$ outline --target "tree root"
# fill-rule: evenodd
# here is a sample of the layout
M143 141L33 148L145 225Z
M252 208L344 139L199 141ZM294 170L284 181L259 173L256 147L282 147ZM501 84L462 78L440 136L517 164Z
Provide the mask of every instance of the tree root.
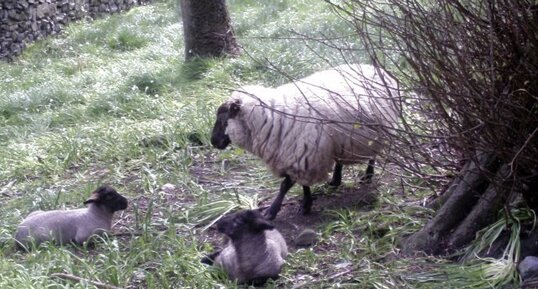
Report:
M419 251L429 254L438 254L449 248L456 248L473 239L477 231L487 224L488 218L497 213L501 205L499 201L504 195L504 190L498 190L497 177L502 180L507 171L507 165L500 169L496 157L492 154L478 153L475 158L467 162L459 175L447 191L448 197L433 219L420 231L411 236L406 241L402 252L408 255L412 255ZM495 175L494 182L490 182L493 171Z
M503 190L503 184L494 183L490 183L487 188L471 211L466 217L450 235L448 243L448 248L457 248L461 247L475 238L475 233L493 221L498 212L502 207L502 202L504 198L506 190ZM494 180L505 180L509 173L508 165L503 165L497 173Z

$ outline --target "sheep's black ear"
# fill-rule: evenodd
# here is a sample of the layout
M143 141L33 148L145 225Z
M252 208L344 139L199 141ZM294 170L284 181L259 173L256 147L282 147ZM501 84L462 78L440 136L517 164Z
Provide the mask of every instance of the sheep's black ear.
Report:
M229 117L232 118L238 115L238 114L240 110L240 103L237 101L230 103L229 113Z
M92 193L90 197L84 202L85 205L90 203L94 203L99 201L100 199L100 195L98 193L94 192L95 193Z
M255 218L252 223L252 228L257 231L270 230L274 229L274 226L268 221L265 218L261 217L259 218Z
M93 203L101 201L102 196L106 194L106 191L110 188L106 186L102 186L93 191L92 194L90 196L84 203L85 204Z

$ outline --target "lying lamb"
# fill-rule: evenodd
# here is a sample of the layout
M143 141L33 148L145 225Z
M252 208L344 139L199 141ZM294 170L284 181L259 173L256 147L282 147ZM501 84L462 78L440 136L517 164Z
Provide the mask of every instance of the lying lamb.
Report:
M211 142L214 147L222 149L233 143L260 157L276 175L285 178L281 184L279 193L265 214L270 219L274 219L280 209L285 194L296 182L302 185L304 194L302 208L303 214L310 213L312 202L310 186L326 180L327 174L334 168L334 174L330 185L340 186L342 166L370 160L365 178L373 176L374 157L382 151L385 142L381 133L382 128L392 127L398 120L399 110L397 82L382 70L370 65L352 64L339 66L329 70L318 72L306 78L275 88L270 88L259 86L246 86L234 91L229 99L218 108L216 121L212 133Z
M69 210L35 211L28 215L18 227L15 238L19 247L27 248L33 241L36 245L46 241L53 241L58 244L63 244L71 242L82 244L86 241L94 234L99 234L111 229L112 215L117 211L126 209L128 204L127 199L118 193L114 188L107 186L102 186L95 190L84 204L89 204L87 208Z
M245 283L259 285L265 283L269 278L274 279L278 278L281 268L288 253L286 243L282 236L258 211L249 210L245 210L234 214L226 216L217 222L217 228L219 232L224 234L230 239L226 247L221 251L215 252L201 261L208 264L214 264L223 268L230 279L235 280L239 283Z

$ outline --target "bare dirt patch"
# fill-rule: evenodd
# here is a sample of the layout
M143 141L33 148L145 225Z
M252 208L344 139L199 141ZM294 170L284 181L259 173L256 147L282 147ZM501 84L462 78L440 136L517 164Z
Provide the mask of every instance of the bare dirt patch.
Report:
M302 200L302 195L287 194L281 209L273 223L282 234L291 250L295 249L295 239L304 229L311 229L320 234L320 225L337 218L331 211L343 208L354 210L369 210L371 206L377 199L377 182L371 184L356 182L333 189L329 188L325 185L313 187L313 193L314 201L311 214L304 215L299 211ZM190 175L203 187L214 192L224 191L228 189L238 189L242 192L249 193L258 193L263 199L257 206L262 209L267 208L271 203L278 190L279 179L266 174L273 184L269 184L259 181L259 168L254 168L243 161L218 161L212 152L194 162L190 169ZM204 232L203 240L217 246L222 245L222 238L215 228L211 227ZM359 179L357 176L346 175L345 178Z
M313 192L314 200L311 213L307 215L303 215L299 210L301 206L302 196L298 196L287 199L283 204L282 208L273 223L277 229L281 232L289 246L295 247L295 238L305 229L309 228L318 231L320 225L334 219L336 217L329 211L344 208L354 210L368 210L371 204L377 200L375 185L366 184L362 184L357 187L341 187L337 189L325 190L321 188ZM260 207L265 207L271 205L272 199L269 199L260 204Z

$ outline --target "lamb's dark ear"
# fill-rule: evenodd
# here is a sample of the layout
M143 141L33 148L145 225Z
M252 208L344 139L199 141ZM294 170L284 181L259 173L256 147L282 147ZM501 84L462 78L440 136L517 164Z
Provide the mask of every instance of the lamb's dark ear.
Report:
M229 117L232 118L233 118L238 115L238 114L240 110L240 105L239 101L235 101L230 104L229 113Z
M259 218L255 218L252 223L252 229L254 229L256 231L270 230L274 229L274 226L268 221L265 218L261 217L257 217Z
M102 201L102 197L107 193L108 190L116 191L112 188L107 186L101 186L94 190L90 196L84 203L85 204L91 203L94 202L98 202Z
M93 192L89 198L84 202L85 205L91 203L98 202L100 200L100 196L97 192Z

